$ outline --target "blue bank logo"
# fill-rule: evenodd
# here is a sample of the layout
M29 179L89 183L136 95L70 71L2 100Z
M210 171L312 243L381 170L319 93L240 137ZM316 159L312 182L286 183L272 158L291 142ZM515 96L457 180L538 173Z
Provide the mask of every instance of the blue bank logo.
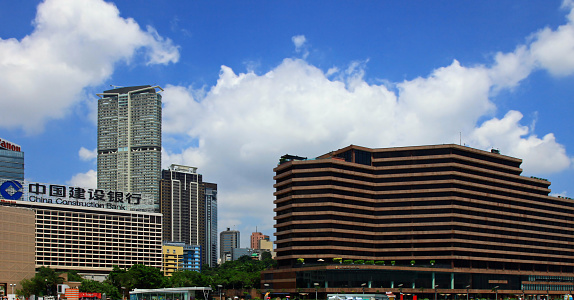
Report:
M4 199L11 200L18 200L22 197L23 193L21 190L22 190L22 185L20 182L16 181L5 181L0 187L0 194Z

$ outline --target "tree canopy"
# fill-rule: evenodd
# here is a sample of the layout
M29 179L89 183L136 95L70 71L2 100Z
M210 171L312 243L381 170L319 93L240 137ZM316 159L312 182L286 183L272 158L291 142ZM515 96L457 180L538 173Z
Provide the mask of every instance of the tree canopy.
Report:
M258 288L260 284L260 272L276 265L269 253L263 253L262 260L254 260L248 256L244 256L235 261L230 261L213 268L205 268L200 272L186 270L174 272L171 277L165 277L159 269L139 264L134 265L127 269L122 269L115 265L103 282L80 278L76 271L68 272L68 281L81 281L80 292L91 292L104 293L112 299L122 299L122 294L127 297L127 292L136 288L143 289L148 289L170 287L203 286L209 286L216 290L220 284L224 289L243 289ZM49 268L41 267L33 278L21 280L22 289L17 293L28 297L33 294L38 295L55 295L57 283L62 283L63 278L59 277L60 274Z

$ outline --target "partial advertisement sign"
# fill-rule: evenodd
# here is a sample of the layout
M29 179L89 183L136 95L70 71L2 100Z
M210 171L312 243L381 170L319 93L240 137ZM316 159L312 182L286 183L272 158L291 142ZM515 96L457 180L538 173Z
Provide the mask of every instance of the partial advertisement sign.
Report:
M0 199L7 201L23 201L52 204L69 205L95 208L154 212L154 202L151 196L143 194L131 193L126 193L122 192L62 185L4 179L0 179Z
M21 147L18 145L10 142L1 138L0 139L0 149L13 151L20 152L21 152Z

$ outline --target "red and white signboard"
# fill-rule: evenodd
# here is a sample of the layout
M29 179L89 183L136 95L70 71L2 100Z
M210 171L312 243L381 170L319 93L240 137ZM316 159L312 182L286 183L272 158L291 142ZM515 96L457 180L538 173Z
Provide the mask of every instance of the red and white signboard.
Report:
M8 150L12 151L21 152L21 147L18 145L10 142L1 138L0 139L0 149Z

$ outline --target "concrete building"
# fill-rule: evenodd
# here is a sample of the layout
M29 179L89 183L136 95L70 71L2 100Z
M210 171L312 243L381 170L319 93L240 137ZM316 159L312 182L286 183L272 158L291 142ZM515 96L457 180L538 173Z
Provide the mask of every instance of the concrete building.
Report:
M161 178L161 130L162 118L161 95L157 93L156 89L163 90L158 86L147 86L123 87L105 91L97 96L102 97L98 101L98 131L97 146L98 154L97 179L98 189L112 190L151 195L156 202L156 211L159 212L159 182Z
M264 235L260 232L253 232L250 238L250 243L251 249L261 249L260 245L260 241L263 240L269 241L269 236L265 235Z
M24 180L24 153L19 145L15 144L4 139L0 138L0 179Z
M111 271L114 265L127 269L136 263L161 268L161 253L162 214L153 212L153 200L145 201L146 197L114 191L96 190L70 186L32 182L0 181L0 192L3 196L0 205L4 209L19 209L33 215L26 217L22 216L21 221L29 220L33 223L27 226L22 225L18 230L33 228L35 253L32 263L35 269L44 266L60 271L76 270L81 274L103 279L105 275ZM26 235L16 237L21 240L19 247L23 249L27 247L25 241ZM5 182L11 182L15 185L4 185ZM16 256L8 256L17 260ZM27 268L23 263L22 268Z
M165 276L171 276L176 271L188 270L191 271L201 271L201 246L197 245L187 245L181 242L166 242L163 244L162 257L162 270Z
M163 237L164 241L182 242L188 245L201 245L202 264L214 265L212 255L217 249L217 242L213 240L213 228L217 229L217 184L203 182L201 174L197 173L197 168L173 164L168 169L162 171L161 188L161 211L164 216L163 223L164 228Z
M0 204L0 296L4 297L10 295L9 299L14 299L14 294L15 290L21 289L20 283L23 279L27 279L33 277L35 273L35 215L33 210L24 208L6 206L5 204ZM12 200L0 200L0 203L8 203Z
M250 248L232 248L231 251L231 260L235 261L244 256L247 256L251 258L255 255L255 257L258 257L254 250Z
M206 249L205 247L206 262L209 267L216 267L218 259L217 253L218 249L218 205L217 198L217 184L213 183L204 182L205 192L206 222Z
M574 290L574 202L571 198L549 196L550 181L542 178L522 176L521 160L500 154L496 149L490 152L457 145L443 145L374 149L352 145L312 159L294 156L282 157L275 171L277 269L263 272L262 281L274 289L284 289L290 292L318 292L324 297L330 293L363 289L367 294L382 290L428 298L439 292L446 299L454 299L460 295L489 295L496 290L499 296L524 296L528 299L567 294Z
M259 250L264 251L266 251L270 253L272 258L275 259L276 255L275 250L274 252L273 242L268 239L266 240L264 239L259 241L259 246L260 246Z
M235 230L231 230L228 227L227 230L220 233L220 252L221 264L227 261L232 260L232 249L236 248L240 248L240 232Z

